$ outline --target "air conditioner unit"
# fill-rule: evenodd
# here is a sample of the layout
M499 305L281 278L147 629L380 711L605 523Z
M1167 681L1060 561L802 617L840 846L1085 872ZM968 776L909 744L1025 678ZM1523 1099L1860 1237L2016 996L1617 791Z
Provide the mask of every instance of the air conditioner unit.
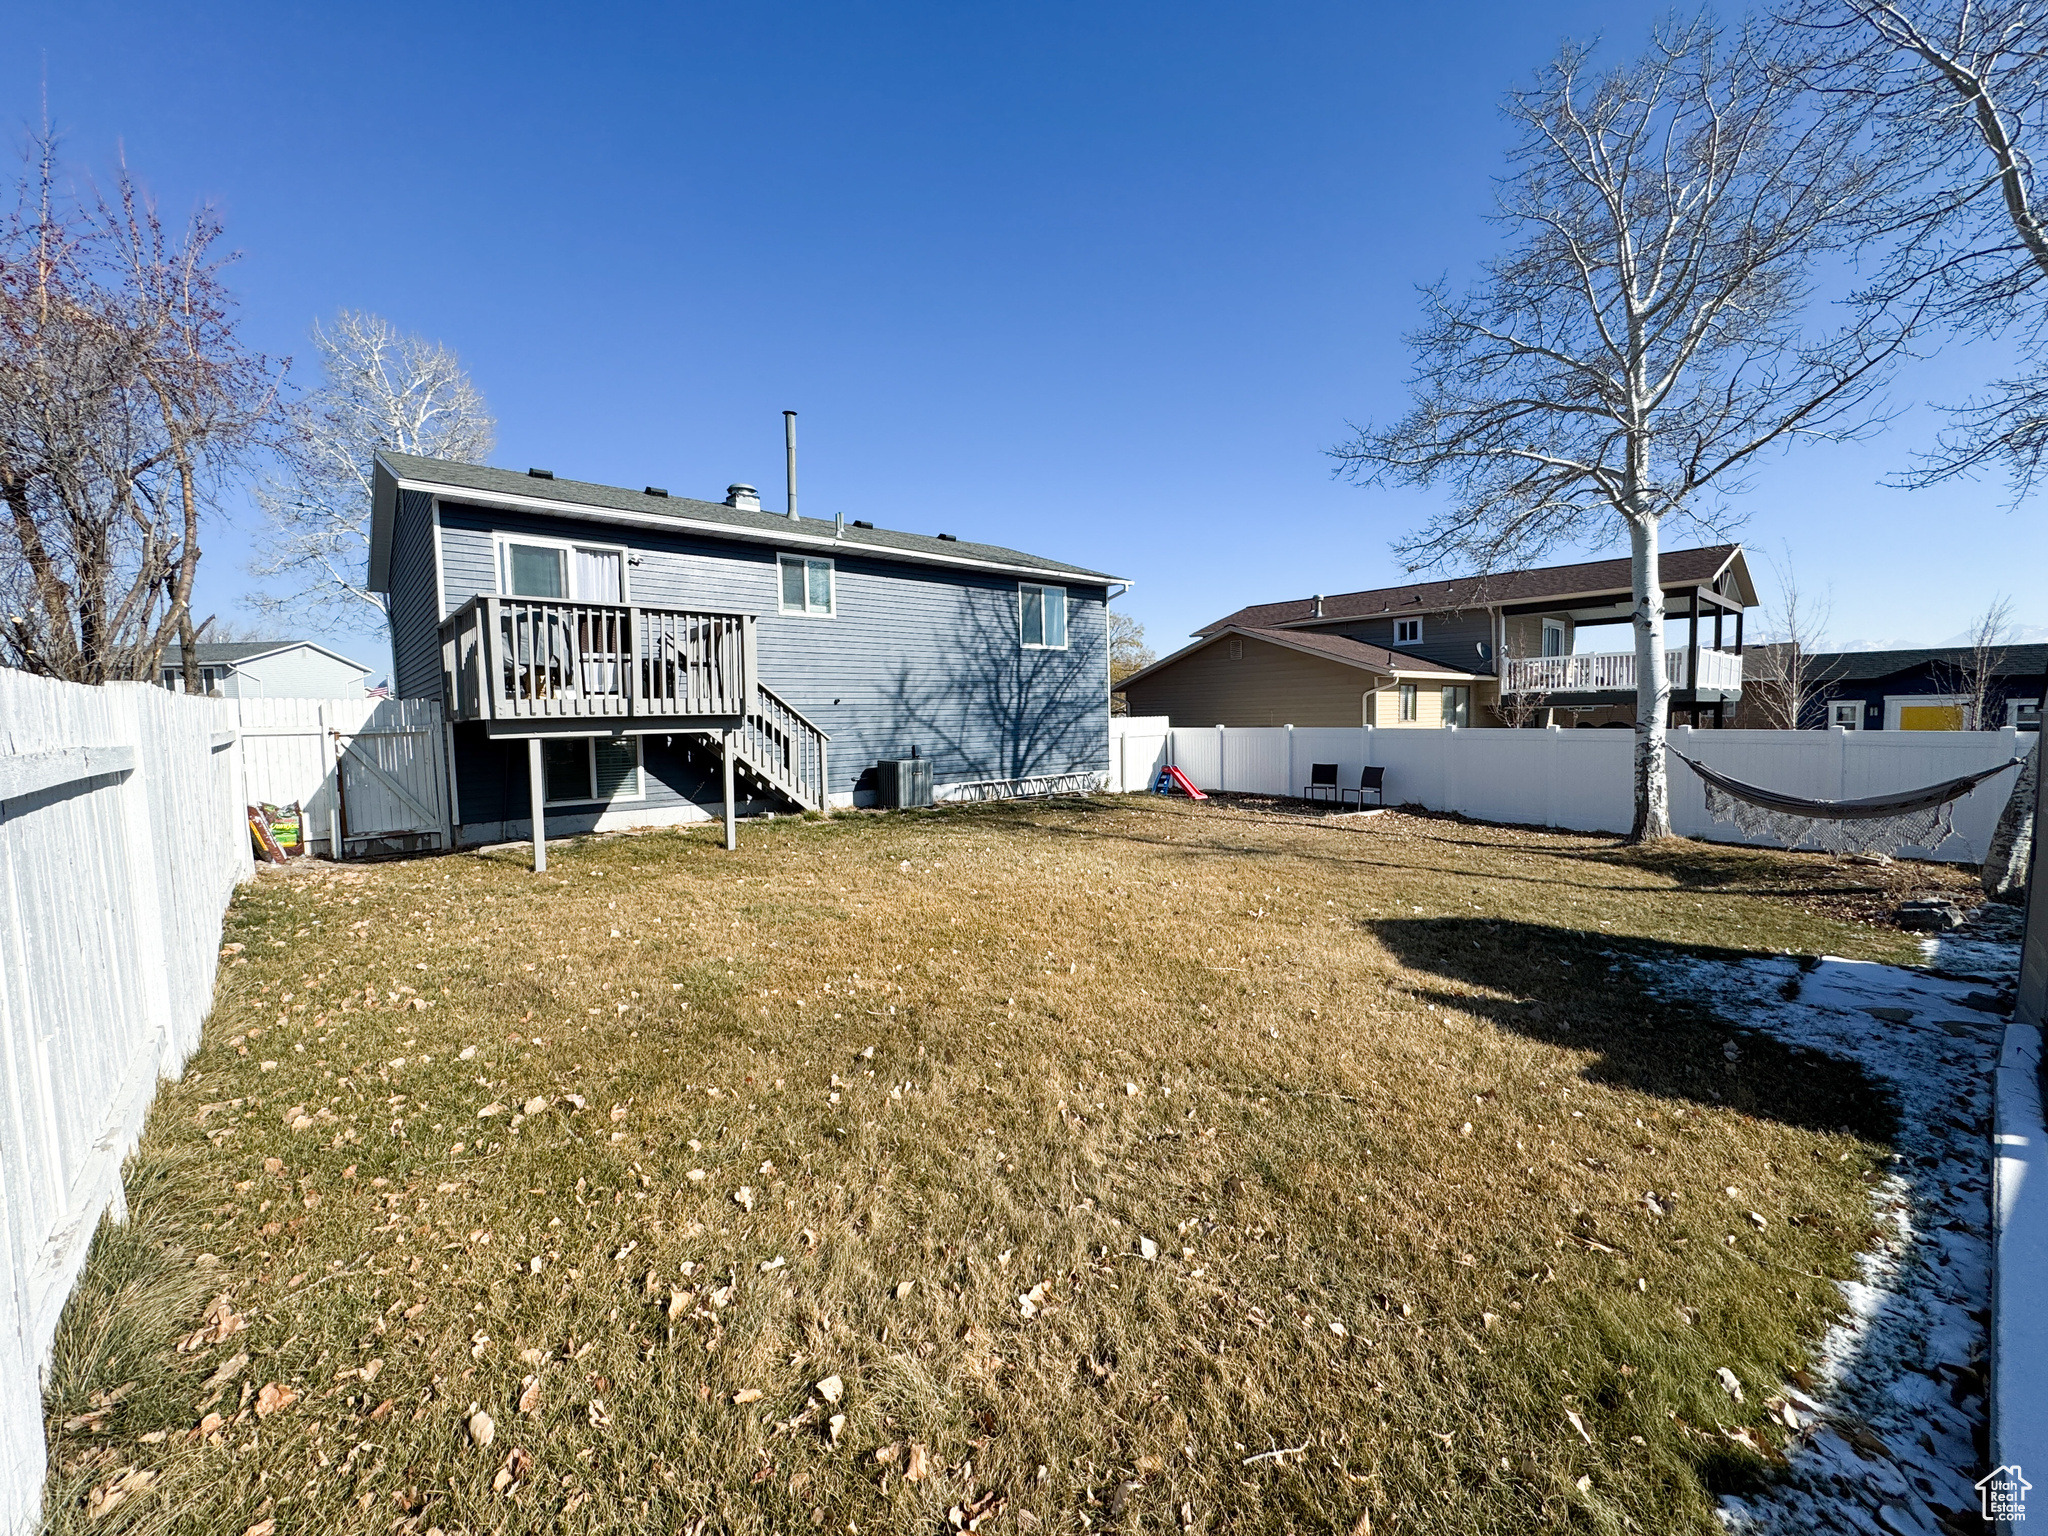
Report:
M932 760L923 758L877 761L875 781L878 807L888 809L930 807L933 803Z

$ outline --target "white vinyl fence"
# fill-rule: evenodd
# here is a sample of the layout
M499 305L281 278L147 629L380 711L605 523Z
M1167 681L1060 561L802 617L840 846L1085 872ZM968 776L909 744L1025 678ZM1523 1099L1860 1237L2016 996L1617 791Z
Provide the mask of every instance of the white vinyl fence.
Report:
M451 846L446 737L439 701L191 698L141 683L85 688L0 669L0 1533L33 1529L44 1474L40 1382L58 1319L102 1212L124 1213L120 1177L160 1078L179 1074L211 1005L223 914L235 884L253 865L247 805L300 803L309 846L324 853L338 836L347 857Z
M1631 824L1633 731L1607 729L1173 728L1161 717L1115 717L1111 725L1111 791L1145 791L1163 765L1176 766L1203 790L1301 796L1313 763L1338 763L1340 784L1358 785L1361 767L1383 766L1385 802L1463 814L1483 821L1622 833ZM1937 783L1988 768L2034 750L2035 732L1898 732L1694 730L1683 726L1670 732L1670 747L1741 780L1807 798L1860 798ZM2009 773L1986 781L1954 807L1955 834L1938 850L1906 850L1909 855L1966 863L1980 863L2014 783ZM1723 842L1760 843L1707 816L1701 782L1689 767L1669 758L1673 828L1682 835Z
M39 1381L59 1316L103 1211L123 1212L121 1174L161 1075L175 1075L194 1048L211 1003L222 920L231 892L251 864L233 702L186 698L143 683L87 688L0 670L0 1531L26 1531L36 1522L45 1466Z
M237 702L249 801L278 805L301 804L305 837L312 852L326 857L339 833L346 857L451 848L452 840L446 731L438 700L258 698Z

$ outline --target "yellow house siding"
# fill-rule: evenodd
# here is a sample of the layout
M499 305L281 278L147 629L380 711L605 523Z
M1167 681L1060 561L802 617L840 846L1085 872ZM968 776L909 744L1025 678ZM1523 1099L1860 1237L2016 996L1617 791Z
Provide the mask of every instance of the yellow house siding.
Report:
M1399 684L1407 679L1390 679L1372 695L1367 723L1387 728L1440 728L1442 724L1441 684L1415 679L1417 718L1411 721L1401 720L1399 710Z
M1357 726L1364 723L1364 697L1379 679L1375 673L1249 637L1225 636L1124 691L1132 715L1167 715L1175 726ZM1233 639L1241 645L1240 658L1229 655Z

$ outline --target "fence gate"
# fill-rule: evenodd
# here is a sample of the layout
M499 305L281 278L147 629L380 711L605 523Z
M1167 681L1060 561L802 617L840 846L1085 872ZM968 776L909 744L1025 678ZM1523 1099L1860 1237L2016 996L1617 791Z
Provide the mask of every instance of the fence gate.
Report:
M344 858L363 858L453 847L443 715L439 700L349 700L255 699L239 701L250 800L301 804L307 845L330 853L338 838Z

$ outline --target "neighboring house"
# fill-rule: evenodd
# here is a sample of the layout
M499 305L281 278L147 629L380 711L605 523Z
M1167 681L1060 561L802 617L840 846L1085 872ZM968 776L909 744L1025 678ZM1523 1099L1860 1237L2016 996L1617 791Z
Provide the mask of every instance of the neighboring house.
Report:
M1127 678L1121 687L1133 715L1168 715L1176 725L1464 727L1543 724L1620 725L1634 720L1636 693L1630 562L1623 558L1244 607L1197 632L1196 643ZM1665 552L1659 565L1668 617L1685 625L1684 639L1666 650L1673 722L1708 726L1732 724L1741 693L1744 614L1757 600L1740 545ZM1605 627L1622 626L1617 650L1581 649Z
M1807 699L1798 725L1804 729L1894 730L2039 729L2042 698L2048 695L2048 644L2016 644L1994 652L1984 693L1983 720L1971 719L1976 652L1966 647L1844 652L1809 652L1804 659ZM1782 724L1782 712L1771 707L1785 668L1782 645L1753 647L1746 660L1748 679L1738 725L1764 729Z
M752 487L733 485L722 503L387 453L376 464L370 587L389 594L395 694L444 699L451 723L457 819L464 842L529 836L536 758L548 833L698 820L722 810L728 742L738 798L764 810L873 804L878 759L929 758L941 798L981 785L1017 786L1108 770L1107 601L1123 579L1000 547L763 511Z
M231 698L282 697L363 698L368 668L312 641L276 641L201 643L196 647L202 690L209 695ZM185 691L182 648L174 645L166 650L161 665L161 683L174 691Z

